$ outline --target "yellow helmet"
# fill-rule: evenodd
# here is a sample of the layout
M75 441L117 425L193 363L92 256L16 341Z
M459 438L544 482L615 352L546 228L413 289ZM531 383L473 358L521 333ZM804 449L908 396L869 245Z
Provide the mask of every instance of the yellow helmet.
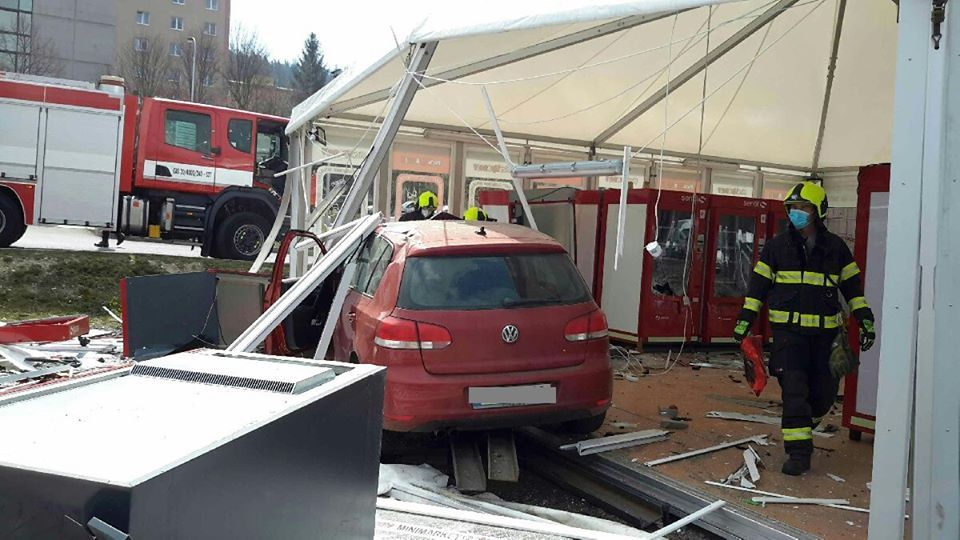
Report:
M430 191L425 191L420 194L418 200L418 209L429 207L435 208L439 207L439 200L436 194Z
M818 184L806 181L796 185L788 191L784 200L784 204L789 207L792 203L809 203L813 205L817 208L818 215L822 219L826 218L828 207L828 201L824 188Z
M464 214L464 220L469 221L487 221L487 216L485 212L481 209L477 207L469 207Z

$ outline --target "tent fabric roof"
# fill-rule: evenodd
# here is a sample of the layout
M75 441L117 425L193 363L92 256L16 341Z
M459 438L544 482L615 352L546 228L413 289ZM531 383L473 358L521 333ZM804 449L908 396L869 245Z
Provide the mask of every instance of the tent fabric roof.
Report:
M673 151L810 169L814 160L840 0L654 0L592 4L583 1L564 0L553 13L528 12L505 20L471 20L467 27L450 13L432 17L410 34L410 45L438 40L438 47L405 120L438 126L491 128L480 89L486 87L503 131L531 137L624 145L654 153L662 146ZM897 9L893 1L846 2L828 113L824 125L819 167L857 166L890 160ZM350 70L295 108L288 132L321 117L380 117L392 89L403 76L405 51L395 50L357 70ZM707 55L727 51L700 72L694 67ZM666 83L690 68L694 76L666 90ZM644 111L621 122L623 129L609 130L641 103Z

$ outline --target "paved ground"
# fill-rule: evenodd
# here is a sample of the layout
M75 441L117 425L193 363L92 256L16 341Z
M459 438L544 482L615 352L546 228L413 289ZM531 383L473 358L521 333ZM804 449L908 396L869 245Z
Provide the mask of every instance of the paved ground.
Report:
M145 254L190 257L200 257L200 248L167 242L141 239L128 239L118 246L113 238L110 242L111 248L98 248L93 245L100 241L99 234L96 230L76 227L54 226L30 226L20 240L13 244L12 248L52 249L57 250L112 252L124 254Z

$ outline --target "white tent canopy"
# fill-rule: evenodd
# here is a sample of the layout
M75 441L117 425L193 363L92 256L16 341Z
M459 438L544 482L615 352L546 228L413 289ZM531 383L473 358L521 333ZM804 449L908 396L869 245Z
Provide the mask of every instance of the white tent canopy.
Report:
M481 86L487 87L502 130L509 136L608 148L627 145L656 154L662 146L671 154L703 156L813 170L818 139L822 137L818 168L853 167L890 160L897 6L890 0L752 0L720 2L707 0L650 0L601 4L562 2L567 11L527 14L505 20L477 21L467 27L452 25L435 16L409 35L408 44L438 41L436 52L404 121L412 126L490 131L491 124L481 96ZM288 132L325 117L362 119L381 117L391 90L404 74L408 50L404 48L345 74L294 109ZM842 23L828 112L823 113L837 23ZM840 4L845 4L844 16L839 19Z

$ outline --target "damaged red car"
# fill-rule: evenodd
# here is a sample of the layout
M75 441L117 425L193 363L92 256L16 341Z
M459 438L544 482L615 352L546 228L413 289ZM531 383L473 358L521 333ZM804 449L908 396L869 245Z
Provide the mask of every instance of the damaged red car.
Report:
M485 429L561 423L569 431L590 432L600 427L611 402L612 382L606 319L562 245L548 236L518 225L453 221L424 221L384 224L366 242L356 258L357 265L333 341L336 360L374 364L388 367L384 406L384 428L393 431L433 431L449 429Z

